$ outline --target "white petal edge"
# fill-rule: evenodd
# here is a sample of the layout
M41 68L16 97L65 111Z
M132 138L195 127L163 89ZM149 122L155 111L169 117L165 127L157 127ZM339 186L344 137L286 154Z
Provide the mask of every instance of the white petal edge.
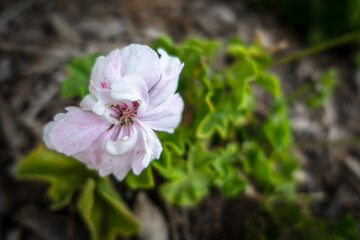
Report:
M50 136L51 133L55 124L55 123L56 122L52 121L45 125L45 126L43 130L43 138L46 145L49 149L55 149L55 148L51 141Z
M184 101L178 93L169 97L165 102L150 110L149 110L144 114L139 116L139 120L145 125L149 127L154 130L161 131L170 132L168 133L173 133L175 128L180 124L182 118L182 114L184 109Z

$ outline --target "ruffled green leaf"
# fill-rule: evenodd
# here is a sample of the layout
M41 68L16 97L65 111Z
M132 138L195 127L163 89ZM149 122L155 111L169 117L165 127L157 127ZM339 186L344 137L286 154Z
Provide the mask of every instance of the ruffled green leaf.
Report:
M182 62L186 63L185 64L181 74L183 75L181 76L186 76L191 78L197 74L197 70L200 66L201 61L203 57L202 51L194 47L184 46L182 46L177 48L177 53ZM180 87L182 85L181 80L179 83Z
M218 53L221 46L219 42L214 40L209 40L197 38L190 38L185 41L183 45L186 46L188 46L196 48L201 51L204 57L210 62L211 62L214 60Z
M243 60L234 64L226 70L226 79L228 83L232 90L230 96L235 101L235 105L236 109L240 109L243 106L247 91L248 86L248 82L256 78L258 71L256 65L253 61L248 58L244 58Z
M273 168L270 161L268 159L260 146L253 142L248 142L243 145L243 155L241 161L243 163L244 171L246 172L255 178L257 183L261 185L263 189L267 189L274 186L278 182L278 178L274 172Z
M146 189L155 187L154 186L154 183L152 171L151 167L149 166L142 171L140 175L136 176L133 172L129 172L127 176L126 177L125 181L129 187L133 189L142 188Z
M177 161L174 164L173 168L170 169L167 175L168 181L161 186L160 189L161 194L170 202L177 205L186 206L193 206L195 205L208 194L209 188L213 176L208 164L212 158L210 154L199 144L191 145L190 147L187 160Z
M259 68L263 68L267 66L271 61L271 57L269 55L259 43L254 43L250 45L245 45L242 40L236 37L234 37L229 40L227 48L227 53L233 56L238 60L242 60L245 58L251 59Z
M32 151L17 165L15 173L17 177L29 179L35 179L48 181L50 185L48 192L53 201L52 208L60 208L68 204L75 190L82 186L84 180L88 177L97 178L97 173L88 169L84 164L72 158L52 150L50 150L42 146L40 146Z
M140 226L138 221L126 206L108 179L102 179L96 183L93 179L88 179L84 185L78 199L77 206L79 211L90 231L92 240L98 240L102 239L107 240L114 240L118 234L127 235L131 234L138 230Z
M221 191L224 195L229 197L234 196L238 194L243 191L246 185L246 180L241 176L236 167L233 163L237 160L238 149L237 144L233 143L227 146L223 151L221 148L218 152L217 157L211 164L215 172L214 180L214 184L219 187Z
M161 173L163 172L167 172L172 166L172 155L169 149L165 146L164 146L159 160L152 161L152 166L153 166Z
M99 239L115 239L117 234L128 235L135 233L140 227L140 223L132 213L126 206L116 190L108 179L102 179L97 186L97 191L99 194L99 196L104 203L104 215L102 220L105 221L105 225L103 221L103 223L105 230L104 238Z
M180 125L180 126L176 128L174 133L170 134L171 133L161 132L157 132L157 135L162 143L163 146L167 146L168 148L173 150L179 154L177 155L181 155L184 154L185 150L185 145L187 140L189 136L189 129L186 128Z
M151 44L151 46L156 52L158 49L162 49L166 51L169 55L173 55L173 56L177 55L177 52L174 45L173 41L170 37L166 35L163 35L159 37Z
M93 240L98 239L98 227L100 224L100 222L95 220L99 220L99 219L95 213L94 209L95 199L95 190L96 184L94 180L90 178L88 178L81 190L77 203L77 207L85 223L88 227L90 234L91 235Z
M218 132L222 138L225 138L227 134L229 126L229 121L228 116L226 113L220 112L216 112L212 114L208 114L200 123L196 133L197 137L202 138L207 138L211 136L214 132Z
M264 131L266 136L273 147L278 151L283 151L289 147L290 147L293 141L291 128L290 121L287 110L286 101L284 100L280 99L275 102L264 126Z

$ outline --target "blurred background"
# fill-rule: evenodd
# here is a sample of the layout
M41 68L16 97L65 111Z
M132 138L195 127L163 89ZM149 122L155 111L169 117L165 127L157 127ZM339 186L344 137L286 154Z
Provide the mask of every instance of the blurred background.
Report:
M0 4L0 205L0 239L10 240L23 239L88 239L87 232L72 206L61 211L53 212L48 208L49 200L46 196L46 183L17 181L12 174L14 165L30 150L42 142L42 127L57 113L63 111L65 106L78 105L80 99L61 99L58 87L68 73L64 65L74 57L84 56L90 53L106 53L134 42L148 45L160 35L167 34L177 43L189 36L201 36L225 41L229 36L237 36L249 43L255 39L270 49L276 49L273 54L275 59L309 46L323 43L353 31L360 31L360 0L245 0L241 1L199 0L141 0L117 1L113 0L95 1L64 0L44 1L24 0L20 1L2 0ZM290 93L304 84L318 78L326 69L333 67L338 71L340 80L332 98L321 107L314 110L299 102L293 102L290 111L296 142L294 149L304 169L299 176L302 180L302 192L311 194L313 200L311 210L315 216L333 219L350 212L360 221L360 59L359 42L353 42L284 64L274 67L270 70L282 79L285 92ZM172 231L179 232L179 239L245 239L246 221L256 207L256 203L245 195L227 200L215 190L195 209L181 209L168 206L154 197L156 193L149 190L148 194L153 204L165 214L165 219L176 219ZM124 197L132 206L131 198L125 191Z

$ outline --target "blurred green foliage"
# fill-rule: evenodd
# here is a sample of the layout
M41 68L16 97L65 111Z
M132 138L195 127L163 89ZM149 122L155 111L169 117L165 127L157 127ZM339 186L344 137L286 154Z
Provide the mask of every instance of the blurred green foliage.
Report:
M316 80L311 83L315 91L307 97L305 101L308 106L313 107L317 107L321 105L332 96L333 91L334 87L338 84L337 72L333 69L329 69L328 71L324 72L320 78Z
M310 213L305 211L299 202L286 200L281 199L274 204L268 204L267 206L260 209L247 220L247 239L252 240L266 240L289 239L297 239L318 240L322 239L331 240L355 240L359 239L356 231L357 227L357 221L349 214L344 215L337 220L335 219L325 219L312 217Z
M286 23L297 29L298 29L306 34L308 39L312 42L321 42L360 28L360 0L341 0L343 1L335 0L254 0L252 1L257 2L264 6L269 10L277 12Z

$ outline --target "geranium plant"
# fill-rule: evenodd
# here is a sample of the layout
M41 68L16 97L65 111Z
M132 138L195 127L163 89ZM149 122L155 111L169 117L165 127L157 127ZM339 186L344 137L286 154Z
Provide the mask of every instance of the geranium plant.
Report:
M21 177L42 179L50 182L49 195L54 201L54 208L63 207L69 203L75 191L81 189L76 201L80 213L88 227L93 239L114 239L117 234L131 234L141 227L108 178L100 177L113 173L118 181L124 179L129 189L154 188L171 204L193 208L207 196L211 188L216 188L227 197L234 197L244 193L257 200L260 207L267 214L275 213L274 218L281 214L273 210L280 202L285 206L298 206L297 182L293 174L301 167L292 151L293 139L288 112L289 99L284 95L279 79L267 70L272 62L269 52L258 41L246 46L239 38L232 38L225 45L217 41L191 38L176 46L169 37L161 37L153 43L152 48L141 45L132 45L112 52L106 57L97 58L93 55L72 60L68 65L71 75L62 83L62 97L84 96L79 107L67 108L67 113L61 113L45 127L45 141L47 146L59 152L41 146L28 155L17 167L17 175ZM259 112L256 107L261 99L253 92L256 87L268 95L267 112ZM331 87L327 86L323 95L319 91L312 97L318 105L330 95ZM266 239L267 229L255 232L249 227L249 236L255 239ZM336 74L326 74L324 84L335 82ZM298 217L296 221L301 221L302 226L312 222L306 217ZM153 170L161 179L161 185L153 180ZM327 237L326 228L317 228ZM304 227L295 230L306 232L308 228ZM278 231L285 231L278 226Z

